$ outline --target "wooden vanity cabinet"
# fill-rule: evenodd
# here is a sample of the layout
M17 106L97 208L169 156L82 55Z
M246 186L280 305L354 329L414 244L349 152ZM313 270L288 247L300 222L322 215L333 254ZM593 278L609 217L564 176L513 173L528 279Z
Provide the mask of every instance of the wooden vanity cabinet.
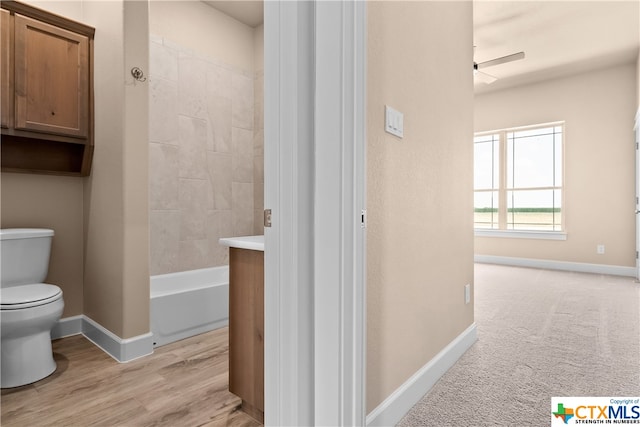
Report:
M92 54L94 29L90 27L18 2L2 1L2 11L2 171L84 176L89 175L93 151L93 113Z
M242 399L242 410L262 423L264 422L264 270L264 252L230 247L229 252L230 256L229 273L229 390Z

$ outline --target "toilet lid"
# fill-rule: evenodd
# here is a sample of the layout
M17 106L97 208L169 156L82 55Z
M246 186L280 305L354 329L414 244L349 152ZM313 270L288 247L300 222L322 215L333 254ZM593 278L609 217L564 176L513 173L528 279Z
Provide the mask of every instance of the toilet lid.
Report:
M49 284L35 284L14 286L0 289L0 308L3 310L22 309L46 304L54 301L62 296L62 290L57 286Z

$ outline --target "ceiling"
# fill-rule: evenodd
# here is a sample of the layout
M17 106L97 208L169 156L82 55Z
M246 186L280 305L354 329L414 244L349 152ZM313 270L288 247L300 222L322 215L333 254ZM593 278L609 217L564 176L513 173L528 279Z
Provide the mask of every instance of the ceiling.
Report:
M640 47L640 0L603 1L571 1L474 0L474 31L475 59L478 63L524 50L526 59L483 69L487 73L500 79L490 85L477 83L474 90L478 93L529 83L623 63L630 63L636 60ZM207 4L251 27L258 26L264 22L263 1L233 0L202 0Z
M487 73L500 79L491 85L476 83L475 88L476 93L499 89L623 63L630 63L636 60L640 47L640 0L612 1L522 1L474 0L474 31L475 59L478 63L524 50L526 59L483 69Z
M263 6L263 1L239 0L203 0L203 2L211 6L229 16L251 27L256 27L263 23L264 19Z

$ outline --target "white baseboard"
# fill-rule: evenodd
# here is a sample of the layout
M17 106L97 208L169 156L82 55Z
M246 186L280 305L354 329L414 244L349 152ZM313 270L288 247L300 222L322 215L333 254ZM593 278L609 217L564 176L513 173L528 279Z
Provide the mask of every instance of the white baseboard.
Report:
M636 277L636 268L632 267L609 265L549 260L486 255L474 255L474 261L478 263L483 263L525 267L555 270L579 272L632 277Z
M125 363L133 360L153 353L153 336L151 332L127 339L123 339L114 334L88 317L84 316L83 329L83 335L120 363Z
M51 332L51 339L58 339L74 335L82 334L82 327L84 316L82 315L77 315L75 316L60 319L54 327Z
M96 322L84 315L79 315L71 317L60 319L56 325L52 330L51 335L52 339L62 338L68 336L81 334L116 360L122 364L153 353L153 336L151 332L127 339L123 339L114 334Z
M432 359L396 390L366 417L366 426L392 426L397 424L402 418L433 386L439 379L477 340L476 324L474 323L450 343Z

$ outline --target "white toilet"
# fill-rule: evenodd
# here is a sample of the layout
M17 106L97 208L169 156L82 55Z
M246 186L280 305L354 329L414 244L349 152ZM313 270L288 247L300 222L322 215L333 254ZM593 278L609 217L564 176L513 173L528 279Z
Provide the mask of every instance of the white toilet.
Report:
M61 289L54 285L42 283L47 275L53 230L45 229L0 229L0 256L1 260L0 275L0 359L1 363L0 382L1 388L16 387L32 383L46 377L55 371L56 365L52 353L50 331L62 315L64 304Z

